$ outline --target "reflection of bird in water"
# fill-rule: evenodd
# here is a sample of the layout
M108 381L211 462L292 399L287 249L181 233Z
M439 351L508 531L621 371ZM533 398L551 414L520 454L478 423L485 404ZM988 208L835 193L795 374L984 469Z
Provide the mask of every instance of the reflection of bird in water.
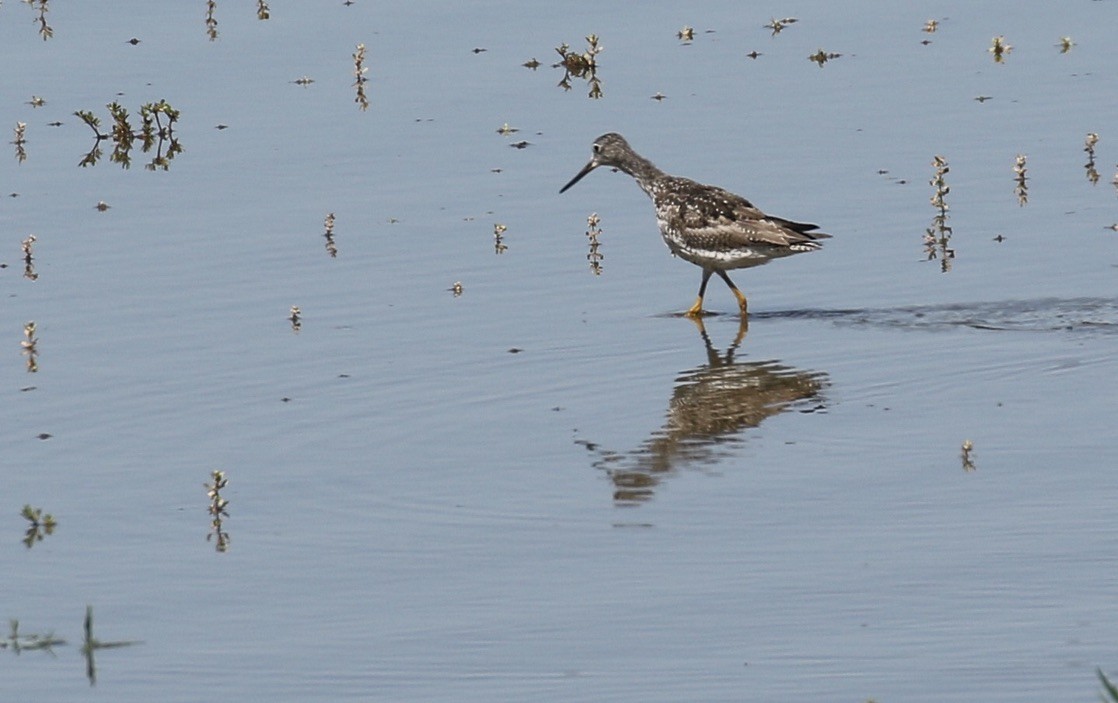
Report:
M789 410L797 405L814 401L806 410L810 412L824 407L821 393L827 384L826 373L797 370L774 361L754 362L736 362L733 358L744 334L744 324L733 344L722 356L715 350L700 319L695 319L707 351L707 363L682 373L677 379L669 404L666 422L635 450L626 454L607 451L583 440L577 441L600 456L593 464L607 471L615 487L614 499L619 502L634 503L649 499L664 474L678 468L713 463L732 453L728 446L741 441L738 436L743 430L759 426L765 419Z
M817 225L792 221L764 214L746 199L720 188L668 175L633 150L620 134L610 133L601 136L593 143L593 156L584 168L561 189L561 194L598 166L612 167L633 176L642 190L652 199L663 240L672 253L702 268L703 272L697 300L687 312L690 317L703 315L702 304L709 278L715 273L728 285L738 302L741 316L747 315L747 299L728 277L727 270L757 266L776 258L819 249L821 245L817 240L830 237L827 233L815 232Z

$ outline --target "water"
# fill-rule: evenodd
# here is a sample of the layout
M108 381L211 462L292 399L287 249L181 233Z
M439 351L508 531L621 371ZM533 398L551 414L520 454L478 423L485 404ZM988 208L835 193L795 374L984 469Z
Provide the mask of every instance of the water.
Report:
M204 4L117 3L110 9L50 4L51 40L39 39L31 6L0 5L0 52L9 71L0 103L0 127L27 122L27 161L2 158L1 244L0 465L0 563L6 576L0 616L68 641L49 652L0 650L3 698L193 700L213 692L275 700L1007 700L1095 697L1095 666L1115 672L1114 401L1116 194L1108 49L1114 4L942 6L932 15L889 4L809 3L784 12L800 19L772 38L769 7L645 5L639 13L589 2L543 7L498 2L425 8L363 3L272 8L272 19L259 22L250 4L217 6L219 39L207 41ZM711 284L705 330L675 315L692 303L700 271L666 255L648 201L625 176L600 170L560 197L556 191L585 163L594 136L616 130L663 169L740 192L771 213L817 223L834 235L820 251L737 274L754 311L743 339L725 286ZM163 173L109 163L77 167L95 140L72 113L117 100L131 111L162 98L183 112L176 128L184 149ZM948 159L952 271L924 258L934 154ZM579 78L564 92L553 46L582 50L589 32L601 36L599 101ZM204 484L216 468L227 473L229 551L215 551ZM24 503L55 515L57 531L26 549ZM95 650L92 692L81 645L87 603L98 640L143 643ZM352 52L367 43L369 111L354 104ZM589 272L585 231L589 213L601 215L602 276ZM1027 154L1029 204L1018 206L1012 169L1017 154ZM1084 139L1097 131L1098 184L1086 180ZM36 321L36 373L19 351L27 321ZM24 278L20 242L34 232L35 282ZM1015 47L1000 66L986 50L996 34ZM334 212L337 258L326 253L323 219ZM820 68L805 58L820 48L843 55ZM500 222L507 251L494 254L493 227ZM675 36L684 23L697 29L689 46ZM1066 34L1077 43L1066 55L1054 45Z

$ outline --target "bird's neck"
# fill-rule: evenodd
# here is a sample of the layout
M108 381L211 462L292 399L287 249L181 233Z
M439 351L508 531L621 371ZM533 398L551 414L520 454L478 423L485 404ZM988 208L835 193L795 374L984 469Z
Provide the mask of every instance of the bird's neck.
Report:
M664 176L664 172L657 167L650 161L634 153L630 159L620 168L635 179L642 189L647 193L651 193L650 188L655 180Z

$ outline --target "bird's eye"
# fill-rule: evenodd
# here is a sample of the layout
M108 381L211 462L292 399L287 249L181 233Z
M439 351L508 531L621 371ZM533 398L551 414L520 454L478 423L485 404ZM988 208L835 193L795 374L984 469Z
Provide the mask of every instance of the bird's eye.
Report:
M601 145L596 143L592 146L594 153L600 153L601 151Z

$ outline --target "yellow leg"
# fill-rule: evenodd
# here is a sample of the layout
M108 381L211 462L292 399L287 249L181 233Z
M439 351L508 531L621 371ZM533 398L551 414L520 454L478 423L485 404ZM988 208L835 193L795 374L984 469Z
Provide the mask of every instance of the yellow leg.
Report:
M732 290L738 302L740 311L742 318L747 318L747 300L744 294L740 290L735 287Z
M699 318L703 315L702 307L703 297L699 296L691 307L685 314L690 317L695 318Z
M743 318L747 317L747 300L745 296L734 284L724 270L718 270L717 273L724 281L733 293L739 304L740 313Z

